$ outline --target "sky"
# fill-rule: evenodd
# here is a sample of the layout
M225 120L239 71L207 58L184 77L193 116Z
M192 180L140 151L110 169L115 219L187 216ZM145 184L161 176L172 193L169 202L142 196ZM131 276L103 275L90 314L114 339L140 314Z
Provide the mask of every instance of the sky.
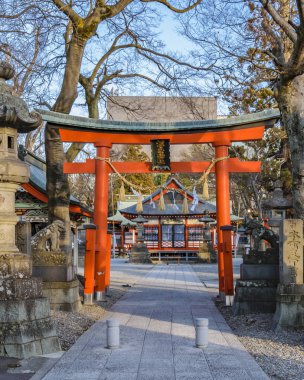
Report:
M185 37L182 34L178 33L178 29L180 26L179 22L174 14L170 11L163 7L162 13L163 17L160 27L160 34L159 38L166 44L166 50L170 52L170 51L175 52L178 54L185 54L196 48L195 44L190 41ZM86 108L77 106L77 104L84 104L85 100L79 96L72 109L72 114L82 116L87 116ZM218 115L228 115L228 108L226 104L218 100ZM136 91L129 93L123 89L123 95L141 95L141 93L136 93ZM144 96L155 95L150 91L145 89ZM110 84L107 90L117 90L114 84ZM117 93L121 95L121 91ZM147 72L148 76L149 74L148 70ZM101 112L101 117L103 117ZM213 94L209 95L212 96Z

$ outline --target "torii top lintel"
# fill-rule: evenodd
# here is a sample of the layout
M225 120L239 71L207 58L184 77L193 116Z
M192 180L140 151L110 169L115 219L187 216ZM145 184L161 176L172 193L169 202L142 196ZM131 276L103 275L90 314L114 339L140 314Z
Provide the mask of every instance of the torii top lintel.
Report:
M43 120L60 129L62 141L67 142L82 142L100 144L98 143L106 142L110 144L150 144L151 139L169 139L172 144L184 144L207 143L230 145L231 142L256 140L262 139L265 128L272 127L280 116L279 110L275 109L261 112L222 119L191 121L174 122L170 123L133 122L101 120L69 115L50 111L40 110Z

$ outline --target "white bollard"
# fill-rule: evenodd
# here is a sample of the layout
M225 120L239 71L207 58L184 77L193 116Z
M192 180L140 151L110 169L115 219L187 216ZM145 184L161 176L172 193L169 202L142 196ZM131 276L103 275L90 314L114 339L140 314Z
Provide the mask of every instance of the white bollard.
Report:
M119 325L119 321L116 319L109 319L111 320L107 320L107 348L112 349L118 348L120 344Z
M208 324L209 322L207 318L196 318L195 320L196 324L195 329L196 327L196 347L200 348L207 347L208 343Z

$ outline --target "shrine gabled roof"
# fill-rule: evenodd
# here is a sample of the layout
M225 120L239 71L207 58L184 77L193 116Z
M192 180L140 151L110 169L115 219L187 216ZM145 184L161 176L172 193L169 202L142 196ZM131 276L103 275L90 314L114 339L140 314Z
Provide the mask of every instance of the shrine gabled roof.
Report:
M280 117L280 113L278 109L271 109L265 111L220 119L170 122L136 122L104 120L95 119L84 117L65 114L44 110L39 110L44 121L48 122L53 125L60 126L66 129L77 129L85 131L126 133L130 132L153 133L164 133L173 132L177 133L188 132L195 132L220 131L230 129L248 128L253 127L262 122L266 126L273 126L274 122Z
M194 216L196 219L206 213L206 209L211 214L216 214L216 207L210 203L198 198L198 203L195 205L191 204L194 198L194 194L186 189L177 179L171 178L152 194L143 200L143 209L142 216L153 216L168 217L172 216L189 217ZM132 216L138 215L136 208L136 204L127 208L119 210L123 214ZM185 215L182 211L182 206L184 199L184 194L187 193L189 213ZM159 196L163 188L163 193L166 210L159 210Z

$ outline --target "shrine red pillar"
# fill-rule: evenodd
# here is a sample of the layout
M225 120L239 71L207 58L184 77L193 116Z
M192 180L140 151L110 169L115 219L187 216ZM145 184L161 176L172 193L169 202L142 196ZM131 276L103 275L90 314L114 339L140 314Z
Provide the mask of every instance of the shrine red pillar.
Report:
M106 264L105 281L105 285L106 293L108 294L110 283L110 276L111 258L111 249L112 237L111 233L107 233L107 241L106 260ZM114 253L115 255L115 249L113 249ZM113 239L113 243L114 245L114 241Z
M161 221L161 217L159 217L158 220L158 250L162 249L161 248L162 236Z
M94 222L97 228L96 235L96 244L95 267L95 277L96 281L95 292L97 300L103 300L106 286L105 282L106 274L110 269L107 264L107 227L108 205L108 194L109 172L109 166L104 160L96 159L95 190ZM103 142L95 143L97 150L97 158L109 159L111 144Z
M95 280L95 250L96 230L96 226L93 224L85 224L84 227L86 235L85 253L84 266L84 304L93 304L93 299Z
M221 226L221 229L223 237L224 266L225 272L225 289L226 305L232 305L233 298L232 298L234 294L233 271L232 249L232 245L231 241L233 228L230 224L225 226Z
M185 247L187 250L188 246L188 218L185 218Z
M230 197L229 180L229 176L228 159L218 161L215 165L216 185L216 204L217 216L218 260L219 289L220 294L225 295L225 275L229 277L234 275L231 273L225 273L225 269L229 271L231 270L229 268L225 268L224 261L224 254L223 233L220 226L230 225ZM223 157L228 157L228 148L231 142L221 142L219 143L214 143L215 149L215 155L216 159ZM232 263L232 256L231 261Z

